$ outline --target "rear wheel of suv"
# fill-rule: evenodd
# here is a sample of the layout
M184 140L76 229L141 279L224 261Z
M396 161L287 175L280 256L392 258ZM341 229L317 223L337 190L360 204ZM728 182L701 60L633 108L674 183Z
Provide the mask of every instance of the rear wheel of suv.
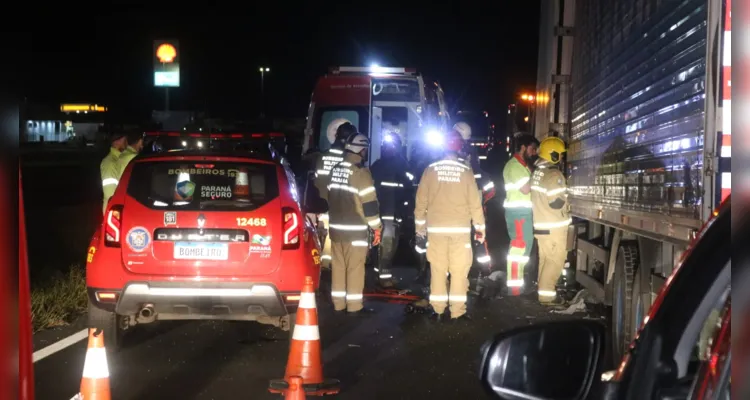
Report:
M88 325L90 328L101 329L104 335L104 345L109 353L115 353L121 348L125 329L122 328L123 317L111 312L100 309L89 301L88 310Z

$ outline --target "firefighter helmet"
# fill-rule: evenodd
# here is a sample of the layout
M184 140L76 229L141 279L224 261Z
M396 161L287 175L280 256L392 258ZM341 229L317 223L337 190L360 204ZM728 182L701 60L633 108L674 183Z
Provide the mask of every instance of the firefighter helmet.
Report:
M465 122L458 122L453 126L453 130L459 133L463 140L469 140L471 136L471 127Z
M364 135L360 133L357 133L352 135L346 140L346 144L345 149L351 152L356 153L360 153L361 151L369 148L370 142L368 138Z
M562 154L566 151L565 143L558 137L548 137L540 143L538 154L539 157L554 164L556 164L560 162L562 158Z

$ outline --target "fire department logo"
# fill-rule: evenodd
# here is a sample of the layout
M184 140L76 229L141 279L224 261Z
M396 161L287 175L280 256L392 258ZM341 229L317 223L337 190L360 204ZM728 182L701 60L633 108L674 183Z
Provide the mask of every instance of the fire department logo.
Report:
M141 252L145 250L149 245L151 240L148 230L143 227L133 227L128 233L126 238L128 246L135 252Z

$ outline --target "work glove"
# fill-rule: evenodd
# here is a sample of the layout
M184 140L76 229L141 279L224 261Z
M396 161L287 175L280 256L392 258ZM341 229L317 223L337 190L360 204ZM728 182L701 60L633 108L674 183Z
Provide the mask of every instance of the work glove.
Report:
M374 229L373 232L372 247L377 246L379 245L381 241L382 229Z
M481 245L485 241L484 232L478 231L476 231L474 235L474 240L478 241Z

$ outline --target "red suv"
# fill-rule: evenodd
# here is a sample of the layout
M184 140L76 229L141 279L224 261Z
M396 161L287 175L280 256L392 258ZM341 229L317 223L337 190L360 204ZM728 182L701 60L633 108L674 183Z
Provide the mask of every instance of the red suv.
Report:
M175 139L187 149L139 156L125 169L115 193L109 203L101 226L92 239L87 258L87 280L90 325L114 333L106 336L108 348L117 347L125 330L135 325L160 320L220 320L255 321L290 330L305 278L312 275L317 289L320 275L319 244L314 229L301 212L294 176L288 164L268 145L265 156L256 151L216 150L217 146L205 144L217 138L215 134L205 140L180 133Z

